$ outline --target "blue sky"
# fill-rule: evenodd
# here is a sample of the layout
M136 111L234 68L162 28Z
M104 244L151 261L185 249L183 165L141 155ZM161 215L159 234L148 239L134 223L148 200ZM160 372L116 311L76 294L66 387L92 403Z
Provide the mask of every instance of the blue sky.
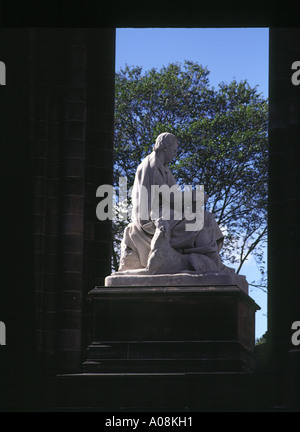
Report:
M258 90L264 97L268 99L268 74L269 32L268 28L212 28L208 29L198 28L146 28L142 29L132 28L117 29L116 38L116 71L126 65L142 66L144 71L154 68L160 68L174 62L182 62L186 60L195 61L207 67L210 72L209 78L211 86L217 87L221 81L230 82L234 79L238 81L246 79L252 87L258 86ZM249 287L249 294L262 309L256 313L256 337L262 336L267 329L267 295L258 288ZM242 272L250 282L260 277L253 257L245 265Z
M144 71L153 67L159 68L173 62L182 62L186 60L196 61L210 69L210 82L212 86L217 86L220 81L231 82L234 78L238 81L247 79L251 86L259 85L259 91L268 98L268 28L247 28L197 29L152 28L140 29L129 29L117 29L116 56L116 71L126 64L143 66Z

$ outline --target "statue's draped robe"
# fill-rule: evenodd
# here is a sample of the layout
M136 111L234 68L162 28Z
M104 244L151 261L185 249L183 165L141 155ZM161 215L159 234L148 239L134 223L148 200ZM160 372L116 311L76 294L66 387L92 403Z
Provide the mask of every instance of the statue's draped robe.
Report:
M161 162L154 151L145 158L139 166L136 173L132 194L132 221L128 226L124 232L123 247L128 247L138 255L140 261L141 267L146 267L150 250L151 241L156 229L152 218L151 209L153 197L151 194L151 186L156 185L160 186L165 185L171 187L177 184L170 169ZM217 242L223 238L223 234L215 220L214 215L208 212L204 211L204 227L199 231L187 231L185 228L188 222L183 218L180 220L174 220L174 209L171 208L169 221L171 232L170 244L176 250L181 253L188 254L199 254L204 255L212 259L217 270L223 271L224 267L219 255Z

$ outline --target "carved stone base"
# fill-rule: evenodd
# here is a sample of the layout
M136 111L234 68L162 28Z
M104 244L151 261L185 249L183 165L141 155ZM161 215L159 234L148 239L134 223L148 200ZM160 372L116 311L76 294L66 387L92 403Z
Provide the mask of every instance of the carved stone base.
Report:
M203 274L199 274L192 271L186 271L181 273L157 275L126 275L115 273L105 278L105 286L114 287L185 287L198 286L203 288L206 287L216 287L219 289L225 288L229 286L236 286L248 294L248 284L245 276L231 273L220 272L220 273L215 272Z
M172 286L97 287L90 293L94 302L94 343L87 349L87 359L84 365L84 373L160 373L251 372L254 367L252 353L255 341L255 311L260 309L251 298L236 285L206 285Z

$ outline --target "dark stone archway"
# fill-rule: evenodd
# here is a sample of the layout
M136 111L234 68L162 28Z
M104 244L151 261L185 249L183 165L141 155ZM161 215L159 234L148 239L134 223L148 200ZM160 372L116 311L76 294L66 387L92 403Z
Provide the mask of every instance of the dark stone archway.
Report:
M80 371L85 348L91 340L90 333L91 329L88 292L110 272L111 229L109 224L98 222L95 216L97 186L112 181L113 119L114 97L114 57L115 29L55 28L51 29L9 28L1 30L0 52L7 68L7 85L0 88L1 112L1 194L3 222L1 226L1 267L2 279L0 319L7 325L7 346L3 352L5 368L0 369L5 378L3 386L7 409L16 410L36 406L34 389L41 377L52 377L61 372L72 373ZM300 28L270 28L270 109L269 256L269 331L266 361L252 390L263 403L261 407L272 409L299 409L299 347L292 345L292 323L300 320L300 292L299 191L300 87L292 84L292 62L300 60ZM213 21L205 24L213 27Z

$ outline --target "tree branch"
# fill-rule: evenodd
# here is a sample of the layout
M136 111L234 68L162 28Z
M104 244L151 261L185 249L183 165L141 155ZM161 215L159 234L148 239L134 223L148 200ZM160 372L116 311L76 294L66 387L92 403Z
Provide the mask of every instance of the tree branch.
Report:
M116 254L114 246L114 243L112 243L112 250L113 264L116 271L118 270L119 266L119 261Z
M266 234L268 227L266 226L262 232L257 238L250 246L248 249L247 253L245 255L243 259L241 255L241 260L237 273L238 275L243 265L248 257L258 244L263 236ZM254 230L251 234L247 236L245 240L243 245L241 254L243 254L242 253L244 249L244 244L245 246L247 239L256 231Z

